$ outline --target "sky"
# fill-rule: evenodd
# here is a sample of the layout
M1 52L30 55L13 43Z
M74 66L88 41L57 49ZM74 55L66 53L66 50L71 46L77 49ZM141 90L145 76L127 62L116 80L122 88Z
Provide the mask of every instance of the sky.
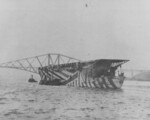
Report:
M0 0L0 63L18 59L28 57L49 53L59 53L76 58L83 60L102 59L106 58L111 59L127 59L131 61L123 66L127 69L150 69L150 25L150 0Z

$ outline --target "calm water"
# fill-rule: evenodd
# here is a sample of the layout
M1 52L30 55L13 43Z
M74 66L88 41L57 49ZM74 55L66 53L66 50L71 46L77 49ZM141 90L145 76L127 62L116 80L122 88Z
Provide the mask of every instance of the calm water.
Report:
M106 90L78 88L68 87L64 86L60 87L48 86L41 86L37 84L30 84L25 81L22 85L19 81L19 83L0 83L0 120L150 120L150 82L125 81L125 82L121 90L113 90L115 91Z

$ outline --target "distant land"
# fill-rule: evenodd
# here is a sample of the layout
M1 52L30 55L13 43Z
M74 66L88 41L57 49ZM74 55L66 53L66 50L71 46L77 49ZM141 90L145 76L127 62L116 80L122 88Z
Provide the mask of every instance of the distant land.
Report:
M136 75L131 78L126 78L129 80L142 81L150 81L150 72L143 72L145 73L140 73Z

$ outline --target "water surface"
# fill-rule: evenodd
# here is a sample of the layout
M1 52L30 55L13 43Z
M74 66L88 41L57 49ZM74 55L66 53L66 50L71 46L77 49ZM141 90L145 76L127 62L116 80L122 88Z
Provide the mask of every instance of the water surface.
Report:
M85 88L79 88L63 86L47 86L35 84L31 84L26 82L20 83L0 83L0 120L146 120L150 119L150 82L125 81L125 82L121 90L104 90Z

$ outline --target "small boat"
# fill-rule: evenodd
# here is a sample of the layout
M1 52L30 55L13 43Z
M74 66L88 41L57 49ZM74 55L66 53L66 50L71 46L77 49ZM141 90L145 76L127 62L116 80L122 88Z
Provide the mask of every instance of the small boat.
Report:
M33 75L31 75L31 78L29 78L28 82L37 82L33 77Z

